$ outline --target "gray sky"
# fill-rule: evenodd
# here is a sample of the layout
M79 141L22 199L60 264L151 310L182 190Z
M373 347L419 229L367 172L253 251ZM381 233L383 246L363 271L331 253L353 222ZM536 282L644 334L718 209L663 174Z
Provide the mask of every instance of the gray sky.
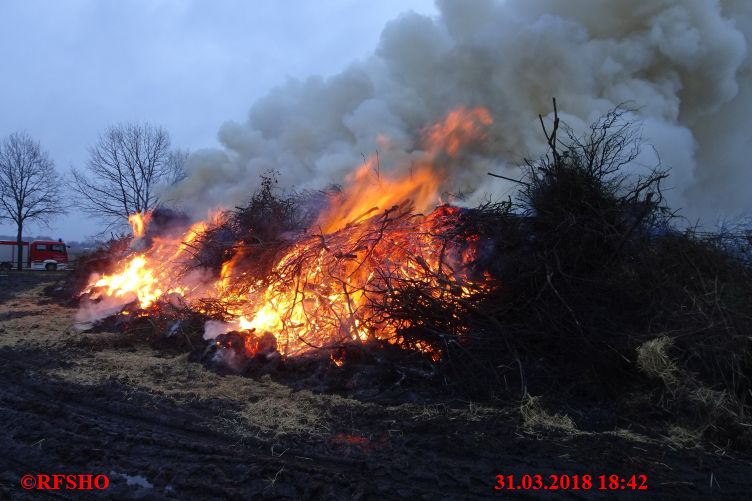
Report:
M426 14L436 13L432 0L296 0L224 0L202 1L178 0L46 0L1 0L0 5L0 137L24 129L49 151L60 172L67 174L71 166L82 166L87 160L87 148L96 141L98 133L110 124L125 121L147 121L167 127L175 146L194 150L218 145L215 136L221 124L228 120L243 121L251 104L270 89L290 78L335 74L353 59L361 58L373 50L385 23L407 9ZM30 234L42 233L74 241L96 233L97 223L74 212L54 220L48 228L36 225L29 229ZM16 234L13 227L2 223L0 234Z

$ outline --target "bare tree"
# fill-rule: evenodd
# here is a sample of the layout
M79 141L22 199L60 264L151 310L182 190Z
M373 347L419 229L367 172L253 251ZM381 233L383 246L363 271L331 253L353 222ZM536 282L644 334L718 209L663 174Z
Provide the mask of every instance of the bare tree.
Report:
M186 163L190 153L188 149L175 149L170 154L168 158L168 172L169 177L168 181L170 185L176 184L187 177L186 167Z
M90 150L90 156L85 171L73 169L72 189L78 194L76 203L84 212L107 223L106 230L125 225L130 214L150 212L160 204L156 188L161 184L173 183L176 164L182 169L181 150L171 151L169 133L163 128L146 124L128 123L109 127Z
M17 263L18 269L22 269L23 259L23 241L22 237L24 226L27 222L35 221L46 222L49 218L65 212L65 205L61 199L60 192L61 185L53 163L47 152L42 150L40 144L24 132L16 132L5 138L0 145L0 219L7 219L16 223L18 248Z

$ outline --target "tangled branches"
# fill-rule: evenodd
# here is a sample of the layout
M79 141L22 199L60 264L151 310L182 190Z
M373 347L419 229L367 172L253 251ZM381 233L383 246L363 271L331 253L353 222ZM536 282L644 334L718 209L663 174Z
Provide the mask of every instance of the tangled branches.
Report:
M449 316L451 305L461 299L470 300L473 294L483 289L482 282L471 280L470 271L475 247L455 230L461 209L444 207L427 216L412 214L408 202L365 220L361 220L331 234L312 235L293 244L263 281L249 293L249 305L261 305L246 313L253 319L254 328L276 332L282 353L287 356L317 349L338 347L345 343L361 343L372 340L408 345L438 358L439 345L426 341L420 342L400 335L408 325L412 327L425 316L412 313L407 306L422 308L437 304L431 317L438 318L444 315L449 333L458 334L464 327L459 309Z

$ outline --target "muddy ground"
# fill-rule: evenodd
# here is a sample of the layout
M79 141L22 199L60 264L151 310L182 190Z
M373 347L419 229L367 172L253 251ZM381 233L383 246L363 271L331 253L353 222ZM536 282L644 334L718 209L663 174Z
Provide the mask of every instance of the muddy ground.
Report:
M501 410L471 402L428 400L400 404L358 400L343 396L296 390L268 377L252 378L219 374L185 355L153 350L147 343L125 340L115 333L81 333L72 328L76 311L44 296L43 289L62 277L62 273L4 273L0 279L0 496L12 499L81 497L78 492L24 492L18 483L22 475L32 473L102 473L110 476L110 487L95 497L154 499L464 499L494 496L496 474L647 474L650 499L747 498L752 487L752 457L711 444L689 444L651 432L636 423L595 432L578 429L578 423L514 401ZM634 497L632 492L516 491L501 496L519 498Z

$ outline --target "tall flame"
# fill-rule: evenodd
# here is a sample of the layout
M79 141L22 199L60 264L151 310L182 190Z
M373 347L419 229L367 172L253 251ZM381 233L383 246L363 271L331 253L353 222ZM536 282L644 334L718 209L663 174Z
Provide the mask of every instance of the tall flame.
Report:
M462 148L472 142L486 138L486 129L494 122L487 108L478 107L469 109L460 107L451 111L443 121L426 128L422 132L424 143L428 152L434 156L442 152L452 157L456 156Z
M450 112L445 120L423 130L423 139L426 158L418 164L405 167L398 173L382 173L378 164L378 157L372 156L363 164L347 177L342 196L336 198L329 208L320 215L317 225L325 233L330 233L343 227L347 224L373 215L377 211L382 211L408 201L416 211L423 212L438 204L440 189L445 181L445 170L441 162L456 157L464 145L486 138L485 129L493 123L490 114L485 108L468 108L460 107Z
M88 287L88 291L113 297L122 298L126 302L137 300L141 308L147 308L165 294L178 294L187 298L199 288L199 284L189 284L184 281L176 273L190 257L191 243L206 230L208 224L202 221L193 225L179 238L175 239L155 237L150 248L145 252L134 255L122 264L116 273L99 277ZM137 222L134 226L134 235L139 236L144 234L146 226L139 226ZM145 217L133 217L133 220L146 224L150 218L149 214Z
M133 235L134 237L139 238L143 236L145 232L146 227L149 222L151 217L151 213L143 213L137 212L128 216L128 220L131 226Z
M376 157L371 157L347 177L344 191L320 216L317 224L323 233L331 233L347 225L372 216L379 211L385 210L406 201L410 201L414 208L420 211L425 210L438 203L438 193L443 180L441 175L434 172L430 165L420 165L409 173L397 175L381 174L376 171Z

